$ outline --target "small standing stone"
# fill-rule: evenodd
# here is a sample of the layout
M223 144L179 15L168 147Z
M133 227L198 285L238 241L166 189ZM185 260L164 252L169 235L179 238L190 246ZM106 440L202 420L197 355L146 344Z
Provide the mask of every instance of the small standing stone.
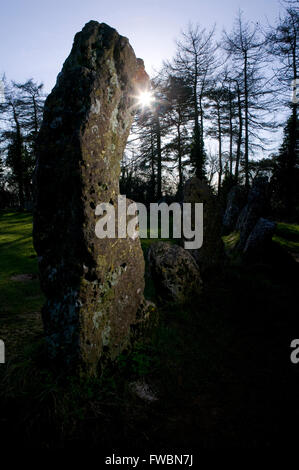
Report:
M202 282L199 269L194 259L189 252L180 246L164 242L156 242L151 245L148 251L148 258L150 271L159 297L163 302L172 302L183 303L191 299L189 297L201 291Z

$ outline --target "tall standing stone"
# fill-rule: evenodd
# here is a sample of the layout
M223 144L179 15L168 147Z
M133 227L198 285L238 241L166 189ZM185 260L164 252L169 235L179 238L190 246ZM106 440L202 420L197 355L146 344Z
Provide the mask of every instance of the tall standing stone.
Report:
M131 325L136 321L136 313L143 298L144 280L144 261L139 239L120 238L110 239L100 239L95 236L95 225L98 219L95 215L96 206L102 202L113 204L117 211L119 187L120 161L127 141L134 113L134 98L139 88L147 86L148 78L141 60L136 58L127 38L120 36L116 30L102 23L91 21L75 37L71 52L58 76L56 85L46 100L42 127L38 139L38 157L35 177L34 244L38 255L41 285L47 299L42 312L49 354L64 364L81 368L89 373L95 373L99 360L105 357L114 358L127 345Z

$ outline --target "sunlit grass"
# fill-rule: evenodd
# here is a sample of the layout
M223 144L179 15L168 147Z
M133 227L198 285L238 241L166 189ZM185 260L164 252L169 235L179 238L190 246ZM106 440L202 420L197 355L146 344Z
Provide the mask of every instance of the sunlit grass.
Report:
M282 223L278 223L275 234L273 237L273 241L280 244L285 248L295 253L299 253L299 225L293 224Z
M29 213L7 212L0 213L0 314L14 314L27 313L39 311L44 301L37 276L38 271L36 254L32 242L32 215ZM33 279L21 281L11 279L21 274L33 275Z
M228 235L222 237L225 247L228 251L233 250L236 246L239 240L240 236L239 232L233 232Z

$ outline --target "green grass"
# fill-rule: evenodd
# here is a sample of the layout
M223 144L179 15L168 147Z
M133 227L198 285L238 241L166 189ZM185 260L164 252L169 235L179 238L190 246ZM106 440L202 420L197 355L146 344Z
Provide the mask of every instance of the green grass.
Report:
M278 221L275 233L273 237L273 241L293 253L299 253L299 225L279 222ZM233 251L235 247L238 242L240 237L239 232L233 232L228 235L222 237L226 249L228 254Z
M282 223L277 223L277 226L275 234L272 240L281 245L288 250L294 253L299 253L299 225L294 224Z
M173 238L173 215L174 214L170 213L169 218L169 238L162 238L161 235L161 216L159 217L158 226L158 232L152 229L148 226L147 233L147 238L141 238L141 245L144 252L145 253L148 248L149 248L151 244L160 241L174 243L178 243L179 239L177 239Z
M228 235L222 237L226 250L229 252L233 250L238 242L240 238L240 236L239 232L233 232Z
M44 301L43 295L41 292L37 275L38 271L36 254L33 247L32 238L32 215L29 213L7 212L0 212L0 314L21 314L39 311ZM24 281L13 280L12 277L17 275L26 274L33 275L33 279Z

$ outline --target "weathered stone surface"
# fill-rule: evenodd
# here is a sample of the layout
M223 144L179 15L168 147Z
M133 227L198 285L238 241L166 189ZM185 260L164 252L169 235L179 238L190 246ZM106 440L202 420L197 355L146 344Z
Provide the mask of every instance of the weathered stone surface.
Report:
M245 247L243 251L245 255L246 254L260 253L264 251L270 245L275 231L276 225L275 223L269 220L262 218L260 218L247 239Z
M199 269L194 259L187 250L177 245L173 245L169 243L162 242L152 243L148 251L149 268L159 296L162 301L168 301L172 302L183 303L189 300L191 295L195 293L199 293L201 288L202 282Z
M133 98L137 88L145 86L148 79L141 60L136 58L127 38L121 36L111 27L91 20L75 37L73 46L54 87L45 104L44 118L38 141L38 158L35 177L34 244L39 257L39 264L41 285L47 299L42 313L50 357L59 359L64 364L73 365L91 373L95 372L99 359L107 356L113 359L127 344L131 324L135 323L136 313L143 298L144 280L144 261L139 239L98 239L95 234L95 207L102 202L109 202L117 208L119 185L120 162L128 136L134 113Z
M228 193L226 209L223 218L223 233L228 234L234 231L237 221L239 215L246 201L243 189L238 186L231 187L230 193Z
M259 218L265 214L267 210L267 202L268 180L266 177L260 177L256 178L248 195L248 199L247 203L240 213L237 223L236 228L240 233L240 240L238 246L238 250L243 250L245 246L247 240L251 232L255 226Z
M136 320L131 327L131 344L133 345L135 340L139 340L143 336L150 335L154 329L158 326L159 318L159 312L157 306L152 302L144 298L140 304L138 310L136 314Z
M200 269L202 275L206 270L219 264L223 260L224 252L224 248L221 236L222 227L221 214L216 199L208 185L196 177L194 177L186 182L184 189L184 203L203 203L203 243L201 248L189 250L189 252L195 259ZM192 219L192 227L194 230L194 222Z

